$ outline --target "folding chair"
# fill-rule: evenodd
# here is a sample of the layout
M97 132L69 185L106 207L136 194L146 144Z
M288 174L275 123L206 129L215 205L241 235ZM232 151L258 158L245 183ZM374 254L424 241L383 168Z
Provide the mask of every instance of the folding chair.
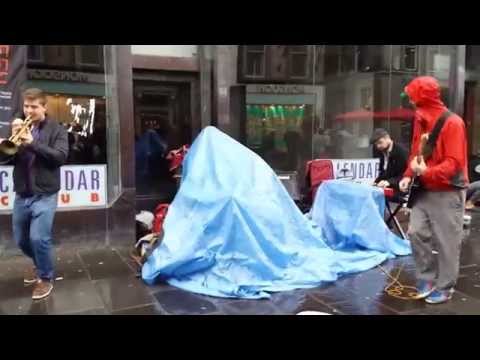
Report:
M334 172L333 165L332 161L328 160L312 160L307 163L306 176L307 183L308 193L307 197L310 204L313 204L314 199L319 186L321 185L323 181L330 180L334 180Z
M391 188L385 188L384 193L386 202L386 206L389 216L387 220L386 219L386 224L390 227L392 222L404 240L409 240L405 232L401 226L396 216L401 209L403 208L407 201L406 196L401 193L397 192ZM392 210L391 202L395 202L397 205L393 211Z

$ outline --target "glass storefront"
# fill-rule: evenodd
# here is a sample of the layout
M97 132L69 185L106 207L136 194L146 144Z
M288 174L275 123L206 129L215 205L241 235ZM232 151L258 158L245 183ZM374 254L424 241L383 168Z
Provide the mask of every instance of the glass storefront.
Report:
M409 147L412 134L413 111L401 95L406 84L416 76L429 75L436 77L441 83L443 100L453 111L462 113L464 109L457 92L462 92L460 75L466 57L461 58L463 45L246 45L239 46L225 45L204 45L213 56L211 61L213 90L216 96L213 107L214 124L222 128L265 159L278 172L294 172L303 177L306 161L314 159L363 159L372 157L372 149L369 140L374 129L380 127L386 128L397 142ZM233 89L244 88L241 96L234 96ZM231 110L244 107L243 111ZM223 109L229 105L229 112Z
M120 133L117 86L117 72L114 46L90 45L28 45L26 51L26 60L24 66L25 77L16 90L19 92L27 88L41 88L47 95L47 115L59 122L68 130L69 142L69 156L64 168L69 168L62 173L62 189L59 206L67 209L70 205L76 209L94 207L100 203L106 206L113 203L121 193L120 168ZM82 191L93 199L90 204L75 201ZM21 104L19 102L16 116L22 116ZM9 131L7 124L4 130ZM88 187L93 184L94 188Z
M468 149L470 157L470 173L471 181L480 181L480 172L479 168L480 162L480 46L476 45L467 46L466 51L465 99L464 100L465 107L464 116L468 131Z

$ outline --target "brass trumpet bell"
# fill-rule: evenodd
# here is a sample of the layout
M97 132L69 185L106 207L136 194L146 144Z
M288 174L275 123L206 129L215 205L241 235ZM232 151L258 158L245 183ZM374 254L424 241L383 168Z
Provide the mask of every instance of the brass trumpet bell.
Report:
M10 156L14 155L18 152L20 143L20 138L26 131L30 129L32 125L32 121L31 117L27 117L23 123L20 129L19 129L7 140L2 141L0 144L0 152Z

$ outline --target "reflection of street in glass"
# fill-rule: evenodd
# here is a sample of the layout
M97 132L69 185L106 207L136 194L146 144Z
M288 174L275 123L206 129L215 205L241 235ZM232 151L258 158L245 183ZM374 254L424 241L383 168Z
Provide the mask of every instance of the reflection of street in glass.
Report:
M70 114L74 117L68 130L70 132L74 130L72 122L73 123L79 124L81 127L80 135L85 137L89 135L93 134L94 127L95 113L95 99L89 99L88 108L79 103L75 103L72 98L67 98L66 105L70 107Z
M248 104L246 107L247 112L246 137L246 145L261 156L277 171L300 171L299 166L305 150L303 147L308 147L303 140L311 137L311 128L309 132L304 128L307 110L310 115L312 110L311 105L265 104ZM312 150L308 150L310 154Z

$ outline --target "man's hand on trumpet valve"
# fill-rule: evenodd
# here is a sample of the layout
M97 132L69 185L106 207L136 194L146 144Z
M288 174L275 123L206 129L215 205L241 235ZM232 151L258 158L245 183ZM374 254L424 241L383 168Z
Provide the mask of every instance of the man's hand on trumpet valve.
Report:
M28 145L32 143L33 141L33 137L30 131L31 130L26 130L19 139L21 144L26 145Z
M12 135L16 135L21 129L23 125L23 120L17 118L12 121L11 127Z

